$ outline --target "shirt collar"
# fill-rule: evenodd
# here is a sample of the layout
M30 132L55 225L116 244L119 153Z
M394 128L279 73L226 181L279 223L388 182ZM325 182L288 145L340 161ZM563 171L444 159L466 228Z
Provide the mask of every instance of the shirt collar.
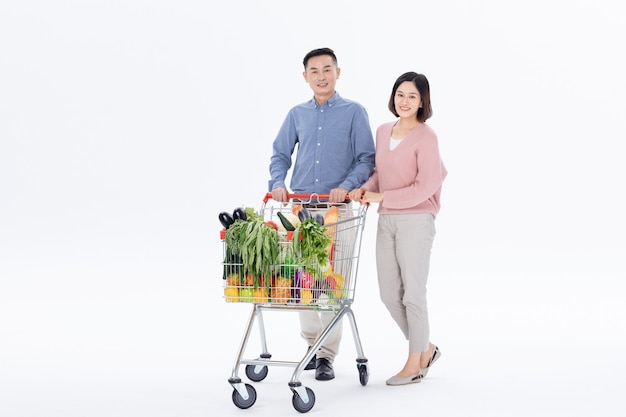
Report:
M321 107L326 107L324 106L330 107L334 106L337 102L341 100L341 97L338 92L335 92L331 98L326 101ZM311 100L311 104L316 108L320 107L317 103L315 99L315 97L314 96Z

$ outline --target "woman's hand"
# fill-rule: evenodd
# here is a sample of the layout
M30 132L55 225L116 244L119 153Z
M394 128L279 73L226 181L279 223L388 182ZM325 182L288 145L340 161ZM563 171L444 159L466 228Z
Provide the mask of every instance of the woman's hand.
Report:
M358 188L351 191L350 190L349 196L352 201L359 202L362 204L362 198L365 193L365 190L361 188Z
M367 191L365 191L361 198L361 204L372 203L378 203L382 202L384 193L379 193Z

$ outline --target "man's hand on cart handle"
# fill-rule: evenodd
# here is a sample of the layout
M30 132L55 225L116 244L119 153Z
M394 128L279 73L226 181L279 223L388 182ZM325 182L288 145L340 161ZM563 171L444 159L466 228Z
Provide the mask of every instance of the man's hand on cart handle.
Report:
M347 190L343 188L335 188L330 191L329 198L329 202L334 203L347 201L345 200L350 197L348 195L348 190Z
M293 198L303 199L304 198L321 200L319 199L328 199L330 203L344 202L350 199L350 196L345 188L338 188L331 190L330 194L327 195L323 194L289 194L287 190L283 187L279 187L268 193L264 199L265 204L270 198L278 202L288 203Z
M287 190L283 187L281 187L274 189L271 193L272 199L278 202L285 202L285 203L289 201L288 194Z

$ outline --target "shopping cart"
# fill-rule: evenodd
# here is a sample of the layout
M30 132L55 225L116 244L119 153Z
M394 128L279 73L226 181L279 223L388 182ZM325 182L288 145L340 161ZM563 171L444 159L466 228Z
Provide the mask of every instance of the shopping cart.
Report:
M267 232L259 223L278 228L277 233L267 233L268 238L263 237L258 245L254 238L248 238L244 244L252 245L251 253L240 247L234 250L234 230L222 230L221 237L224 249L224 297L227 302L247 302L252 304L252 309L238 353L228 382L233 387L232 402L241 409L248 409L255 403L257 396L255 388L238 377L240 365L246 365L245 373L250 381L259 382L266 378L269 366L294 367L294 371L288 385L292 393L293 408L302 413L310 411L315 403L315 395L312 389L303 385L298 379L301 373L331 332L345 315L349 319L357 353L356 364L361 385L365 386L369 378L368 361L363 352L354 314L351 305L354 300L362 235L368 206L350 202L340 203L328 203L328 195L306 194L288 194L289 203L274 202L269 192L265 197L258 218L244 220L257 222L252 225L238 225L240 240L246 240L243 228L250 233L255 228ZM289 311L300 311L311 310L332 312L335 316L305 355L299 362L273 360L268 350L263 315L264 310ZM324 240L327 258L317 250L317 256L307 257L304 245L306 228L319 232L328 237ZM255 320L258 324L262 352L257 358L251 359L244 358ZM255 251L258 261L270 259L270 264L257 269L255 273L247 269ZM247 265L241 254L247 255Z

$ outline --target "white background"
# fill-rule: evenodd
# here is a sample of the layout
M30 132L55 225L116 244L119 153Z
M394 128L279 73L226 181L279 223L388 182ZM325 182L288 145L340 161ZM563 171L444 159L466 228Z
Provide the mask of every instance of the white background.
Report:
M223 302L217 213L241 206L260 208L267 184L271 142L289 108L312 97L301 75L304 53L326 45L336 50L342 72L336 90L367 107L373 129L394 117L385 108L394 79L409 69L428 75L435 115L428 122L439 134L441 152L448 169L431 266L429 304L433 340L444 354L424 383L391 389L383 383L403 366L407 345L378 298L374 261L376 210L368 212L354 310L371 373L368 386L359 385L348 324L332 382L317 382L309 371L300 377L318 396L311 415L323 413L452 416L575 416L623 414L626 335L625 285L624 121L626 89L623 49L626 21L618 1L381 1L233 1L227 2L152 0L0 1L0 416L121 416L296 415L289 390L290 368L271 368L267 380L256 384L258 402L246 412L234 407L228 382L251 306ZM273 358L298 361L305 351L295 315L284 313L266 317Z

